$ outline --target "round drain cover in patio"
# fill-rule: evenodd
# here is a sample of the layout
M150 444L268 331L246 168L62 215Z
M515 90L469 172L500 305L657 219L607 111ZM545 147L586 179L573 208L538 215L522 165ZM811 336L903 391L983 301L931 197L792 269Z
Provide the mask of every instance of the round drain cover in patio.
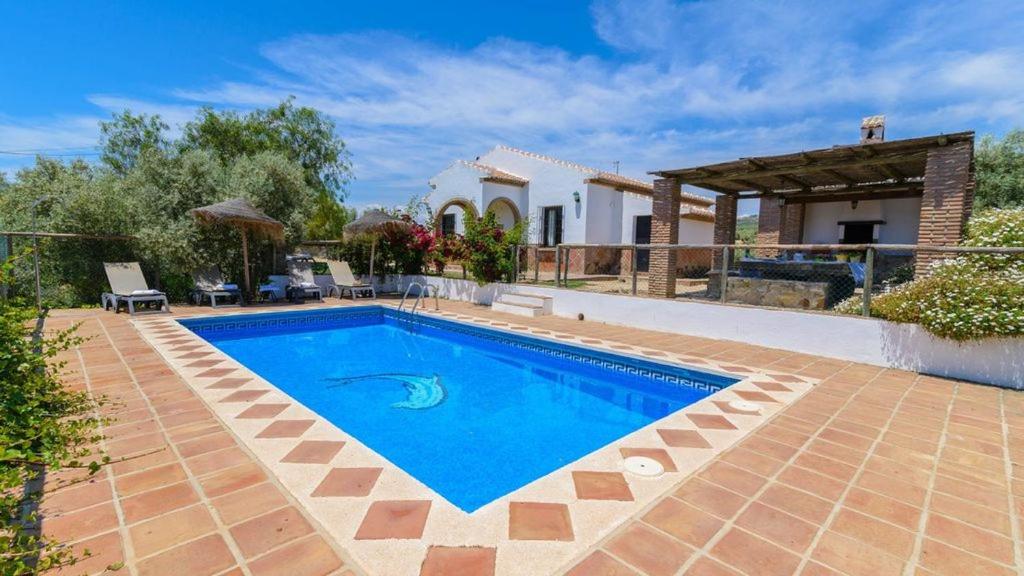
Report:
M741 413L754 414L759 414L761 411L761 407L756 403L739 399L735 400L732 400L728 402L729 407Z
M623 459L623 465L626 471L639 476L650 477L658 477L664 473L664 466L656 460L645 456L633 456Z

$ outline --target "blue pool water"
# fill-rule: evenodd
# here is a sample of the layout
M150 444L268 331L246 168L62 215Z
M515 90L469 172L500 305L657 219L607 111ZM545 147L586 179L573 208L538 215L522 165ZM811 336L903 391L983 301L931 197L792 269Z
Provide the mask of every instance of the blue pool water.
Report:
M377 306L188 320L181 322L214 345L401 468L463 510L472 511L615 440L737 381L733 378L429 317L410 315Z

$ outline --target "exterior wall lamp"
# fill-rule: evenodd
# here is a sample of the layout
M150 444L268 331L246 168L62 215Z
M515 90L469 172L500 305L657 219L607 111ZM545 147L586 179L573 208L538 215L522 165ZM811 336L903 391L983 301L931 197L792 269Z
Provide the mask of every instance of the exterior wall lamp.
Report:
M581 200L580 194L578 191L574 191L572 195L573 197L574 202L578 204Z

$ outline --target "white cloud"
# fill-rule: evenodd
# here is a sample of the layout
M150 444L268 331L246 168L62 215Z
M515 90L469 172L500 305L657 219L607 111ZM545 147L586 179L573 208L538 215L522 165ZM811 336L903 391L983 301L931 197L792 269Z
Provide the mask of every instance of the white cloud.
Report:
M243 81L176 87L165 101L141 101L129 95L92 95L91 102L108 112L125 107L162 115L172 126L188 120L198 105L243 109L274 104L290 95L331 115L352 150L356 174L351 201L357 205L402 203L410 194L426 192L426 180L455 158L472 158L500 142L610 169L614 160L621 161L623 172L639 177L649 170L854 141L861 116L887 113L891 138L970 129L1003 132L1024 116L1024 42L1018 33L1024 23L1024 3L1008 0L913 2L711 1L677 3L666 0L598 0L591 10L596 35L612 48L607 56L584 54L497 37L469 49L457 49L386 32L288 36L259 48L268 65ZM37 135L67 125L70 133L85 134L75 119L57 119Z

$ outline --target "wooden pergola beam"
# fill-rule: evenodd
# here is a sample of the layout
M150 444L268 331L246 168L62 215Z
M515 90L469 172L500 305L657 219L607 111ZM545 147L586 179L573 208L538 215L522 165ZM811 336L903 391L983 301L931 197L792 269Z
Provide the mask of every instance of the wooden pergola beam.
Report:
M928 151L919 151L911 153L891 154L860 158L847 158L825 161L820 161L767 168L758 170L740 169L719 171L715 176L696 178L686 178L670 172L663 173L680 179L685 184L700 186L707 184L720 185L739 179L754 177L758 178L776 176L793 177L793 172L821 172L846 168L860 168L921 159L925 158Z

